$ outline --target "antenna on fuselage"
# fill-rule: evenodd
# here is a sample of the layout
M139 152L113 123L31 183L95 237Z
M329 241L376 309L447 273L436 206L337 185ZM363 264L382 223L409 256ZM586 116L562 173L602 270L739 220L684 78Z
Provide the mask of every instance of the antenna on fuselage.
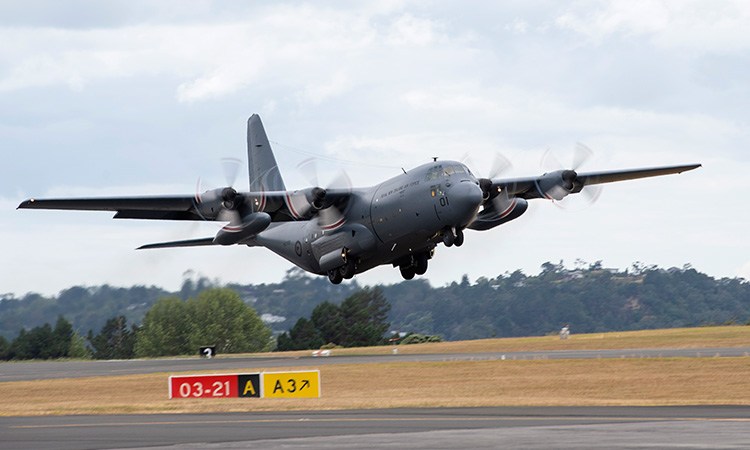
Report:
M435 157L434 155L433 160L435 163L438 159L438 157L436 156Z

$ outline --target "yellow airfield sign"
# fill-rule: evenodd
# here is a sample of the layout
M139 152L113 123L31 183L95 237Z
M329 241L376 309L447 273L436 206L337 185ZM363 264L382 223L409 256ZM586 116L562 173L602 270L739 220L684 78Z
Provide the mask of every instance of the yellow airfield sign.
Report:
M318 370L313 371L293 372L272 372L262 373L262 388L263 392L262 396L266 398L316 398L320 397L320 375Z

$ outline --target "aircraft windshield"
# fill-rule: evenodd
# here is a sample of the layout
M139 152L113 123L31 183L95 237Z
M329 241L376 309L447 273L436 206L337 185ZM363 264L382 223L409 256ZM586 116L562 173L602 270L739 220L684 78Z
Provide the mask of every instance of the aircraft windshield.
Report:
M425 181L429 181L434 180L440 178L444 175L444 171L442 165L431 167L428 171L425 178Z

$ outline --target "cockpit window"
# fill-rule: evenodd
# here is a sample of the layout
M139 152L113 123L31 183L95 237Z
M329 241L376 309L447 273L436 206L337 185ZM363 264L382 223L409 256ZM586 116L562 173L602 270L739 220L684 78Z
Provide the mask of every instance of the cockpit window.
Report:
M455 173L466 173L466 171L464 167L460 165L455 165L457 166L453 166Z
M431 167L428 171L425 178L425 181L429 181L434 180L440 178L444 175L444 171L442 165Z
M444 193L442 189L442 186L438 184L439 185L435 185L431 186L431 196L434 197L440 196Z
M453 175L454 173L454 166L447 166L449 167L445 167L444 171L446 175Z

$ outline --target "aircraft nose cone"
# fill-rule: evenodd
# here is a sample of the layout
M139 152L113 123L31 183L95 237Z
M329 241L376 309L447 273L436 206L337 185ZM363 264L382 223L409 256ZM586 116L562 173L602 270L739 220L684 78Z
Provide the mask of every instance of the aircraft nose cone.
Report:
M474 218L483 200L482 190L478 185L472 182L461 182L454 186L450 194L452 205L457 213L458 225L466 225Z

